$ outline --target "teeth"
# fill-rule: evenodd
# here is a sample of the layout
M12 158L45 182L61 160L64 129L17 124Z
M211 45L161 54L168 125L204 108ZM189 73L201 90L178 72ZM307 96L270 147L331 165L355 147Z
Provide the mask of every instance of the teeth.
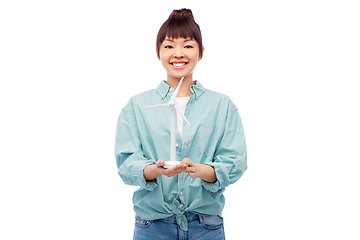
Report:
M180 67L186 64L184 63L173 63L173 65L177 67Z

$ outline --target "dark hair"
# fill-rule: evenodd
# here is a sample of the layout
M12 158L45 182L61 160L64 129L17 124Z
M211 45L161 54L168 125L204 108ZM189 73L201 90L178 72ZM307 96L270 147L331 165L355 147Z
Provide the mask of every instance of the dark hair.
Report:
M160 58L159 52L160 50L160 46L166 37L173 38L189 38L197 42L199 47L199 57L201 58L203 54L203 49L201 32L199 25L195 21L191 10L183 8L179 10L174 10L170 15L167 21L165 21L159 30L157 37L156 44L156 49L158 58Z

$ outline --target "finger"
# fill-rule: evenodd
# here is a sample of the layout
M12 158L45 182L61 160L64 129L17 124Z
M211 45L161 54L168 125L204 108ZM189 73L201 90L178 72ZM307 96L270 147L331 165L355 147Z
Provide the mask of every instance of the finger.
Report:
M158 167L161 167L165 165L165 161L163 160L158 160L156 163L157 168Z
M182 162L186 164L187 166L191 166L192 165L192 161L188 158L184 158Z
M180 169L181 168L186 169L187 165L186 163L182 162L180 162L176 167L176 169Z
M195 167L187 167L186 170L187 173L195 173L195 169L196 171Z
M173 175L177 170L176 166L175 166L171 168L164 168L164 174L167 175Z
M189 161L185 158L180 162L186 166L189 166Z
M183 161L184 162L188 163L192 161L188 158L184 158Z
M178 174L175 174L177 173L172 172L165 172L162 174L168 177L172 177Z
M174 176L184 171L186 167L184 166L183 168L179 168L178 166L178 165L171 168L164 169L164 173L163 174L167 176Z

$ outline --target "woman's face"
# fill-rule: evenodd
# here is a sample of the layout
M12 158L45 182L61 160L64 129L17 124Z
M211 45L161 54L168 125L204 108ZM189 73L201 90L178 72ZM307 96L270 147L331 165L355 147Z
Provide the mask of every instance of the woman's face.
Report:
M160 46L159 53L160 59L162 64L167 72L168 78L173 78L180 79L181 77L185 77L192 76L193 71L196 66L197 62L200 60L199 55L199 48L197 42L194 40L182 38L174 38L176 39L165 38L165 39Z

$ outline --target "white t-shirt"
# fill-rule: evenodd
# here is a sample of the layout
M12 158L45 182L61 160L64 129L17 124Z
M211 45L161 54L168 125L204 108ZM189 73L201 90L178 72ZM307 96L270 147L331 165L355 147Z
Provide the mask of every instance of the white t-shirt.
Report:
M186 106L190 98L191 97L184 97L182 98L176 98L176 100L180 108L183 115L184 115ZM183 118L179 115L181 114L177 114L177 127L180 133L180 134L182 140L182 136L183 122L184 121Z

